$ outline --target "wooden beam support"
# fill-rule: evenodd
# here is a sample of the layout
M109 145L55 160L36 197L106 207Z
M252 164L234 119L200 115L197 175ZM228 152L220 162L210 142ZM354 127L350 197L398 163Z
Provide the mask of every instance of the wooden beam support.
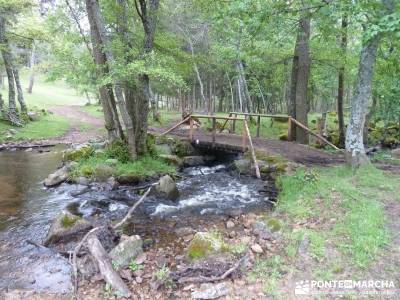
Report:
M312 135L334 148L334 149L339 151L343 151L343 150L338 148L338 147L331 143L327 140L321 136L313 132L307 127L306 126L295 119L294 118L290 118L293 120L290 120L296 124L296 125L310 133Z
M187 117L180 122L175 125L166 131L162 133L161 132L161 136L167 134L175 129L181 125L187 122L191 117L192 116L189 116Z
M191 143L193 140L193 119L191 116L189 120L190 125L189 134L189 139Z
M259 114L257 117L257 131L256 136L257 138L260 137L260 129L261 117Z
M290 141L291 141L292 131L292 119L290 116L288 119L288 125L287 136L287 140Z
M212 145L213 149L215 147L216 135L216 117L212 117Z
M255 152L250 134L250 131L247 122L247 120L245 120L244 123L244 128L246 132L247 137L248 137L250 149L253 161L255 167L256 175L258 179L261 179L261 176L258 164L256 157Z
M235 116L232 122L233 122L232 125L232 133L235 133L235 128L237 115L236 113Z
M229 120L228 119L226 120L225 121L223 125L219 131L220 133L224 130L226 125ZM232 116L231 112L228 117L231 117Z

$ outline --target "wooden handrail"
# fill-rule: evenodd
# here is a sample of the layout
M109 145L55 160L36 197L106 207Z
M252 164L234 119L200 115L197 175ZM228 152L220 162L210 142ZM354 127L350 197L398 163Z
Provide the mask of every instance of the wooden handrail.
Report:
M230 112L230 114L233 114L247 116L258 116L262 117L277 118L290 118L290 116L288 115L281 115L275 114L277 115L271 114L264 114L252 113L234 112Z
M291 117L291 122L293 122L298 126L304 130L305 130L311 134L312 135L334 148L334 149L339 151L343 151L343 150L339 148L321 136L313 132L312 131L312 130L307 127L306 126L295 119Z
M161 132L161 136L166 134L172 131L189 120L192 117L190 116L187 117L180 122L175 125L166 131L162 133Z

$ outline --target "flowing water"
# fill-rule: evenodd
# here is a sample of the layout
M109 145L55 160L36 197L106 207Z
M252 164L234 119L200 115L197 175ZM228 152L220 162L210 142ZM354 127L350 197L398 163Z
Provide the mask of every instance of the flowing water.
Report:
M30 239L40 244L54 218L63 208L95 221L121 218L132 204L140 197L132 187L122 187L111 191L107 185L93 185L88 188L84 186L64 184L55 189L45 189L41 182L47 175L55 170L60 164L61 148L53 148L51 152L40 153L19 151L11 152L0 152L0 289L7 287L14 288L24 288L59 292L68 290L72 287L69 277L70 268L66 259L59 256L50 250L40 249L25 242ZM151 195L139 206L131 223L127 229L130 233L138 234L145 238L151 239L156 246L173 241L176 237L174 231L177 227L209 222L209 220L269 206L268 199L258 192L264 188L263 182L247 177L240 177L235 173L228 171L225 164L183 169L182 178L178 183L180 196L177 202Z

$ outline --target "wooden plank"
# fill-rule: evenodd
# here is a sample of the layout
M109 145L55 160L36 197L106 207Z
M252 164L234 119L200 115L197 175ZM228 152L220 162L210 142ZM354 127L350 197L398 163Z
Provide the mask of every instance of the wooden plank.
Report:
M236 113L235 115L232 126L232 133L235 133L235 128L237 115Z
M246 119L244 122L244 126L246 133L247 137L248 137L250 149L251 153L255 168L256 171L256 175L258 179L261 179L261 176L258 164L256 157L255 152L250 134L250 131Z
M260 130L261 116L257 116L257 134L256 132L257 139L260 135Z
M312 135L334 148L334 149L339 151L343 151L344 150L340 149L333 144L331 143L321 136L313 132L307 127L306 126L295 119L294 118L290 118L293 120L290 120L296 124L296 125L310 133Z
M166 131L162 133L161 132L161 136L167 134L175 129L181 125L187 122L191 117L192 116L188 116L188 117L184 119L180 122L175 125Z
M209 119L214 118L224 120L243 120L243 118L236 118L232 117L218 116L202 115L191 115L192 117L197 118Z
M266 114L250 113L234 112L230 112L233 114L247 116L258 116L262 117L277 118L288 118L291 116L285 115L281 114L283 115L275 114L277 115L271 114Z

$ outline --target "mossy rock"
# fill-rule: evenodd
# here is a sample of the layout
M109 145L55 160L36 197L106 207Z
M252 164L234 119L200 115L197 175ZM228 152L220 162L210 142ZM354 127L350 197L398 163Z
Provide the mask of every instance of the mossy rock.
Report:
M188 249L188 256L193 259L199 258L203 258L209 254L221 252L224 244L221 237L217 233L203 232L197 232L190 243Z
M71 227L77 223L80 219L81 221L81 217L74 215L68 214L64 214L61 218L60 223L63 228L67 228Z
M392 136L387 136L389 137L385 137L382 141L382 145L385 147L392 148L400 143L400 141L396 138Z
M279 162L275 164L274 167L277 170L275 171L281 172L285 172L286 169L288 164L286 163L288 162Z
M277 232L281 230L282 228L282 226L279 220L275 218L270 218L266 220L266 224L271 231L272 232Z
M180 157L196 155L196 153L197 153L195 149L191 144L190 142L185 141L175 140L173 144L171 145L172 147L172 152Z
M107 181L108 178L112 176L116 173L116 169L113 167L109 165L103 164L98 164L94 169L93 176L94 176L96 180L103 182Z
M94 150L91 146L87 145L74 149L69 149L64 151L63 156L63 160L66 161L78 161L84 158L87 158L94 154Z

